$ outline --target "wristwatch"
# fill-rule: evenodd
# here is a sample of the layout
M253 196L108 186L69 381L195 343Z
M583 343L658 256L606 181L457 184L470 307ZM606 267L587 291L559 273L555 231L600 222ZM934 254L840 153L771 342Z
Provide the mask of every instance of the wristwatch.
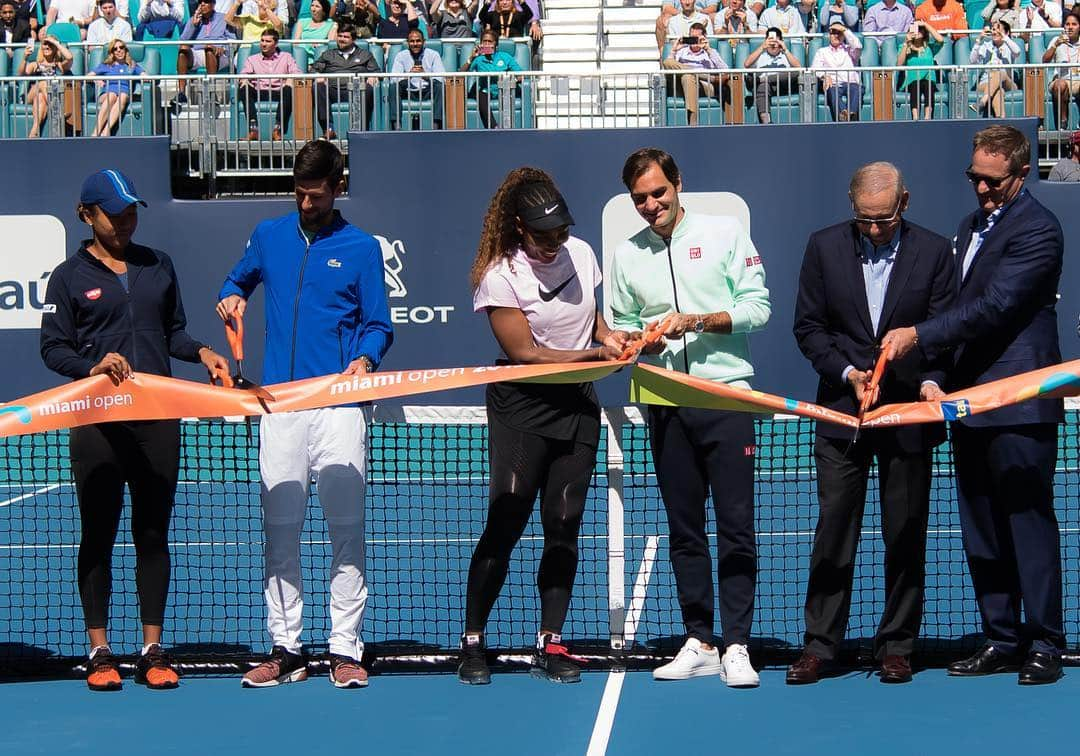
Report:
M700 334L704 333L705 329L705 325L704 321L700 316L695 321L693 329L696 334Z
M370 373L374 371L373 361L366 355L361 355L356 359L363 361L366 371Z

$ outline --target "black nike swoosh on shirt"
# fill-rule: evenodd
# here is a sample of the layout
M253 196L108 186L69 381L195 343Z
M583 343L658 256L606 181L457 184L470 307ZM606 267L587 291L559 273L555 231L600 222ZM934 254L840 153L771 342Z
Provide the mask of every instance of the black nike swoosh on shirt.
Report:
M538 285L538 290L541 300L547 302L552 301L576 276L576 272L567 279L549 292L545 292L542 287L542 285Z

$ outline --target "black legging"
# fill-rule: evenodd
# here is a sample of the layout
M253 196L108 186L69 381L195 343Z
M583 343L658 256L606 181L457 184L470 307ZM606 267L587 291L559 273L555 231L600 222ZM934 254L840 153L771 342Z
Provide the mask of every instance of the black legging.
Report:
M482 632L507 575L510 556L525 529L538 493L540 497L544 544L537 580L541 605L541 629L562 633L576 572L578 551L577 539L589 483L595 464L596 448L580 441L561 441L509 428L489 413L489 451L491 471L488 521L470 563L466 603L466 632Z
M124 483L128 484L132 506L131 524L136 556L136 581L142 624L163 625L170 575L168 530L178 476L180 432L178 420L107 423L75 428L70 431L70 457L81 517L82 533L78 557L78 582L87 629L106 628L112 581L111 560L123 504Z

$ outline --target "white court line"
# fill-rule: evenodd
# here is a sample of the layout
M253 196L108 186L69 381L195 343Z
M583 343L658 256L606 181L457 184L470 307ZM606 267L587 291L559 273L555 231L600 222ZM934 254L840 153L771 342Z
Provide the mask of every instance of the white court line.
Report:
M625 677L625 669L612 669L607 680L587 751L587 756L602 756L606 753ZM624 626L624 639L627 647L632 645L647 593L647 589L659 544L659 536L650 536L647 542L634 586L631 602Z
M0 501L0 507L5 507L11 504L45 493L54 489L58 488L60 484L53 484L36 489L35 491Z

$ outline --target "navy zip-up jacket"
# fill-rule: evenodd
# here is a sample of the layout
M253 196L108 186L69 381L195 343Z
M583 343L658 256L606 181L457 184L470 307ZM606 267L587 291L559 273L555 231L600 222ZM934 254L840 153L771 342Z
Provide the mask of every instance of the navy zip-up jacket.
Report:
M166 376L171 376L170 356L188 362L199 362L198 352L205 344L194 340L185 330L187 324L175 271L171 260L164 252L133 243L128 246L126 253L128 289L126 293L117 275L86 250L89 240L83 242L76 254L59 265L49 277L41 328L40 349L43 361L49 369L73 379L86 378L93 367L111 351L124 356L135 371Z
M333 222L318 231L309 245L300 227L298 211L259 223L251 235L244 256L225 279L218 300L234 294L248 299L261 281L265 286L266 300L265 352L261 381L269 384L339 373L361 355L368 357L377 368L394 339L385 287L381 247L375 238L348 223L335 210Z

